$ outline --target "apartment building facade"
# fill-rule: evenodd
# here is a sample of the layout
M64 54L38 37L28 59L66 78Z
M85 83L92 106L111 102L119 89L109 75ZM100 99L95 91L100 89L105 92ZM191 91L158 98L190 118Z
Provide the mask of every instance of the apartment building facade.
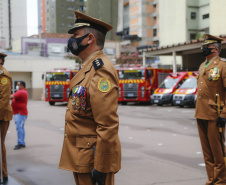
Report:
M159 42L159 0L118 0L118 20L117 35L120 35L122 39L122 44L130 44L134 46L140 47L142 46L146 47L153 46L158 46Z
M12 42L15 40L19 39L20 37L27 36L27 0L20 1L16 0L0 0L0 49L12 48Z
M41 13L42 17L42 32L53 33L67 33L67 32L74 24L74 11L77 10L84 12L85 8L84 4L85 0L42 0L42 3L40 4L42 11Z

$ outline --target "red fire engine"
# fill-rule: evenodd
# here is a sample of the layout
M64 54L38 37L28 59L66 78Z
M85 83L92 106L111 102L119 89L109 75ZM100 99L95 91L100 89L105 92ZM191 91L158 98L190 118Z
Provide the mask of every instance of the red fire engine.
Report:
M150 101L150 96L158 86L172 70L170 69L157 69L149 67L133 67L131 68L119 68L117 69L119 77L119 96L118 101L124 105L126 105L128 101L129 102L145 102L149 103Z
M70 91L69 88L70 84L70 80L75 76L78 71L76 70L67 69L63 68L59 68L61 69L56 69L49 71L46 72L45 91L45 101L48 101L50 105L54 105L56 101L57 102L65 102L69 100L69 95Z

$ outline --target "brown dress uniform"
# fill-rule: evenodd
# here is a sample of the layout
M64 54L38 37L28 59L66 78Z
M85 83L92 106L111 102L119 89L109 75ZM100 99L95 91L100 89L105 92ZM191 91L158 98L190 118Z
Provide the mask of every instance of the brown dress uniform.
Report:
M8 177L7 166L6 160L6 156L5 139L6 135L9 125L9 121L12 120L13 112L12 114L12 109L10 103L10 97L12 85L12 80L11 76L7 70L3 67L0 67L0 115L1 133L1 137L2 153L3 177Z
M74 175L76 180L76 184L81 185L92 185L90 172L94 168L99 171L107 174L106 185L110 185L114 184L113 174L117 172L121 167L121 147L118 134L119 124L119 119L117 114L118 102L118 75L112 63L102 51L98 51L89 57L82 68L71 81L70 86L71 95L67 107L65 119L65 132L63 145L59 168L76 172ZM87 176L84 178L81 176Z
M225 104L226 102L225 98L226 92L226 63L225 59L221 59L220 57L216 56L209 61L209 65L205 68L206 61L201 64L197 78L197 91L198 89L196 104L196 111L195 116L197 119L198 129L205 162L208 179L205 185L211 185L215 184L222 185L226 185L226 171L221 144L219 131L216 125L216 121L218 117L217 109L216 104L216 94L220 94L220 100L222 108L221 117L226 118L226 108ZM225 140L224 135L225 131L223 128L223 140Z

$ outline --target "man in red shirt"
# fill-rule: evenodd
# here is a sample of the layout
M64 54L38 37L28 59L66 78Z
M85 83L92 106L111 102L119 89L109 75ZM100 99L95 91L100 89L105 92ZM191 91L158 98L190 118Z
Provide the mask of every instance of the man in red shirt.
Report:
M27 118L28 113L27 108L28 97L27 93L26 86L25 82L21 81L20 84L19 90L9 97L12 99L12 106L14 117L15 122L17 131L17 144L14 149L15 150L21 149L21 148L25 147L25 140L24 142L25 135L25 131L24 127L25 121Z

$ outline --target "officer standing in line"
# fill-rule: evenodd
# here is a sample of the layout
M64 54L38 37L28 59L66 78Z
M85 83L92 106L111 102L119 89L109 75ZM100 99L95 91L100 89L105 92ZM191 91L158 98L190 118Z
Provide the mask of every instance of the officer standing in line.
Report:
M59 168L66 170L72 171L75 179L76 185L102 185L114 185L114 175L121 167L121 147L118 134L119 124L119 119L117 114L118 102L118 76L113 64L103 52L106 33L112 29L112 26L104 22L86 15L78 11L75 11L75 22L74 27L67 32L74 35L68 41L68 47L73 54L79 56L82 60L81 69L70 82L70 96L65 117L65 134Z
M10 120L12 120L13 112L12 114L12 109L10 103L10 97L12 86L12 79L10 74L9 73L3 66L6 55L2 53L0 53L0 122L1 136L2 156L2 161L3 177L3 181L4 183L8 181L8 176L7 167L6 156L5 139L6 135L9 125Z
M224 127L226 120L226 107L225 103L226 93L226 60L218 56L221 50L221 43L223 40L222 38L216 37L209 34L204 34L204 41L202 45L202 50L204 55L206 59L200 66L199 71L197 78L197 89L198 91L196 105L196 112L195 116L197 119L197 124L202 148L205 162L208 179L205 185L226 185L226 169L223 155L223 151L225 151L225 147L224 144L221 144L221 140L225 141L224 134L225 136L225 129L223 128L223 138L220 137L219 129L218 127ZM220 98L221 113L218 115L216 98L216 94L219 94Z

